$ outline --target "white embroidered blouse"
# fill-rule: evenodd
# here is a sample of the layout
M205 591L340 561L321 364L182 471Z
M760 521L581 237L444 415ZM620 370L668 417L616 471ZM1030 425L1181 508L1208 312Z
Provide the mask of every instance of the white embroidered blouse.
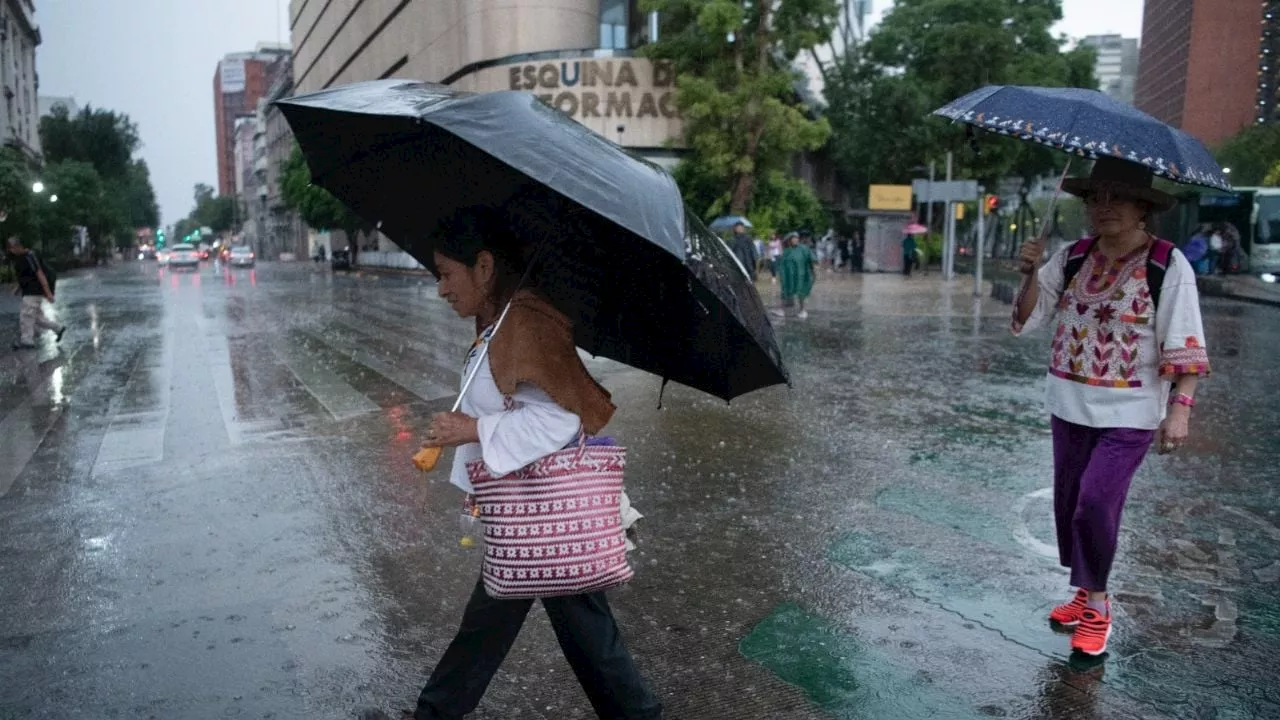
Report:
M1110 262L1095 246L1065 291L1063 287L1067 258L1073 246L1066 246L1038 271L1038 301L1028 320L1020 326L1016 316L1021 294L1015 304L1013 334L1020 335L1056 319L1047 383L1046 404L1051 414L1069 422L1096 428L1156 429L1164 421L1171 384L1179 375L1208 375L1210 371L1194 273L1182 252L1173 249L1156 308L1146 279L1150 243L1127 256Z

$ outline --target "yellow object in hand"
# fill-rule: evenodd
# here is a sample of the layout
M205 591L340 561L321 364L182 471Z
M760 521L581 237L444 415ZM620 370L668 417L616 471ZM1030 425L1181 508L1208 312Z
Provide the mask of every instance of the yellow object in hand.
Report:
M422 448L418 453L413 456L413 462L418 469L423 472L429 472L435 467L439 460L442 453L442 447L427 446Z

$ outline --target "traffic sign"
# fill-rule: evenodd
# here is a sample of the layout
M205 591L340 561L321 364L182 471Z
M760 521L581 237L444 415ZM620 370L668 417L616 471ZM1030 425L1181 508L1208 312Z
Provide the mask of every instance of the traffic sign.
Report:
M954 180L950 182L940 181L931 182L926 179L918 179L912 181L912 191L920 202L965 202L974 200L978 194L978 184L976 180Z

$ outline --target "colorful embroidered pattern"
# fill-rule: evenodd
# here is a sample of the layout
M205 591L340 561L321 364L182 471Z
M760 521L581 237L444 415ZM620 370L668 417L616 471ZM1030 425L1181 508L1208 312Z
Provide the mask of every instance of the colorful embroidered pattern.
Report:
M1050 372L1055 377L1096 387L1119 388L1142 388L1143 340L1152 334L1153 304L1147 282L1145 265L1148 248L1144 246L1114 261L1109 260L1098 250L1091 252L1058 303L1059 322L1052 346Z
M1141 380L1109 379L1099 378L1065 372L1057 368L1051 368L1049 373L1056 377L1091 386L1114 388L1139 388L1143 386Z
M1192 337L1187 337L1187 347L1181 348L1167 349L1163 351L1159 368L1159 377L1166 379L1173 379L1179 376L1186 375L1208 376L1211 372L1207 351L1199 345L1198 339Z

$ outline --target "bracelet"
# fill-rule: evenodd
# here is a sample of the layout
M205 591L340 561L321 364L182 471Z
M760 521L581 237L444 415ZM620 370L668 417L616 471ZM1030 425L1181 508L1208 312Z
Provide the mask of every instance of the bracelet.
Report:
M1191 408L1195 406L1195 401L1193 397L1184 393L1179 393L1174 395L1170 399L1170 405L1175 405L1173 404L1182 405Z

